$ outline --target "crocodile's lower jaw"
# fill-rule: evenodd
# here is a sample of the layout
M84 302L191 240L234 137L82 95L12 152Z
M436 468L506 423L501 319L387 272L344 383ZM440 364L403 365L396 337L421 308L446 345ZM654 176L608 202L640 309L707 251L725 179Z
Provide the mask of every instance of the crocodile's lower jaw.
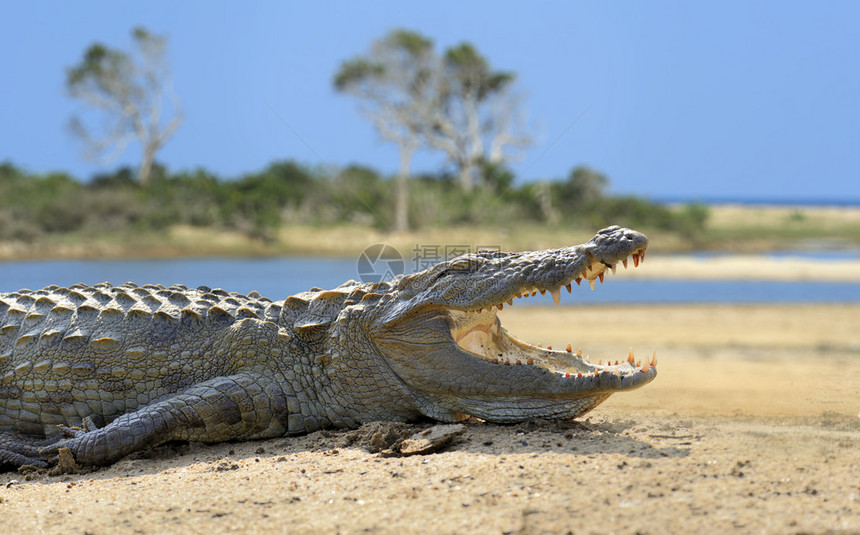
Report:
M502 326L497 314L505 306L501 303L474 311L448 310L452 338L460 348L485 361L502 366L536 366L555 373L567 376L594 376L604 373L613 373L622 377L638 373L648 373L651 367L656 366L656 354L643 365L635 360L632 349L625 359L616 360L613 365L609 360L605 366L601 361L594 365L583 357L581 348L574 352L570 343L562 350L555 350L550 346L544 347L519 340ZM568 292L572 291L571 282L576 282L578 286L584 280L588 281L593 290L596 279L603 283L605 272L609 268L614 274L616 266L593 263L582 273L564 285ZM520 295L506 301L510 307L514 299L527 298L536 294L539 290L531 288L520 291ZM644 250L632 254L633 263L636 268L644 259ZM556 304L560 303L560 287L549 290ZM626 258L622 262L625 268L629 265Z

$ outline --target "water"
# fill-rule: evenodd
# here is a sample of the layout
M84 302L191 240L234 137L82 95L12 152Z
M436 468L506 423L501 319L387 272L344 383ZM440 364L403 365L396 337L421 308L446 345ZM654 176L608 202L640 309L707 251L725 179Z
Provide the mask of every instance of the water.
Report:
M90 284L106 281L116 284L131 281L140 285L152 283L168 286L178 282L191 287L206 286L244 293L256 290L263 296L279 300L316 286L326 289L333 288L348 280L357 278L355 260L304 258L248 258L212 259L197 259L30 261L24 262L0 263L0 291L11 291L23 288L36 289L53 284L65 286L79 282Z
M107 260L37 261L0 263L0 292L17 290L22 288L37 289L51 284L66 285L82 282L89 284L105 281L117 284L130 280L138 284L157 283L166 285L181 283L191 287L202 285L245 293L255 290L275 301L316 286L326 289L333 288L350 279L358 279L356 260L350 259L304 258L236 259ZM627 280L620 276L608 278L607 283L591 291L586 284L574 288L573 295L562 292L562 304L671 303L860 303L860 283L828 282L698 281L682 280ZM549 295L521 301L517 305L553 304Z
M795 250L773 251L760 255L762 256L777 260L815 260L823 262L833 262L860 261L860 250L856 249L840 249L836 250ZM708 259L726 257L731 257L733 253L717 251L707 251L692 254L693 258Z

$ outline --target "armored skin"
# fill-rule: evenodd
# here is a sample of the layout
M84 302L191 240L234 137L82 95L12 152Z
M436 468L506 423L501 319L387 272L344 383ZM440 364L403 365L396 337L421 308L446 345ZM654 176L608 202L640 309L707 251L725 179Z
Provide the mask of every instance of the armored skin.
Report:
M258 439L306 433L325 428L351 428L372 420L407 421L424 416L451 423L473 416L492 422L514 422L537 418L573 418L588 412L614 392L637 388L656 378L656 362L595 365L570 350L542 348L516 339L502 327L496 313L515 299L549 291L558 304L561 289L584 280L592 285L619 262L639 264L649 243L643 234L616 226L601 230L586 244L549 250L517 253L483 252L467 254L386 283L347 282L332 290L312 289L280 301L200 287L122 284L73 285L0 294L0 464L47 466L56 461L59 448L68 448L80 464L105 465L136 451L172 440L212 442Z

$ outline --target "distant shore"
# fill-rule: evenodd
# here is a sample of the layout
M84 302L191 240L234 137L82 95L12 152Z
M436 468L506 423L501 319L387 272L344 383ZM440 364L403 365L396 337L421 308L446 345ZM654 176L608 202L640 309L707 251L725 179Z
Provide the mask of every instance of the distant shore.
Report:
M381 243L393 245L407 261L426 248L440 252L437 258L427 260L444 260L448 249L459 252L490 248L512 251L553 248L582 243L590 239L596 229L571 228L524 223L504 227L468 226L422 229L398 234L362 225L313 226L309 225L284 225L267 241L252 238L235 230L177 225L161 231L118 232L113 234L68 234L46 235L27 241L0 241L0 261L15 261L61 259L104 259L301 256L355 258L369 245ZM708 224L704 235L684 238L677 232L641 228L650 238L646 269L632 271L624 276L638 278L851 281L860 281L860 254L841 260L816 259L814 254L771 256L770 251L824 251L837 250L860 251L860 207L784 206L755 206L727 204L710 206ZM686 254L697 251L720 251L728 254L708 256Z
M647 269L632 270L624 274L624 278L649 279L726 280L810 281L825 282L860 282L860 254L853 260L821 260L797 257L776 258L768 255L754 255L744 254L715 257L705 257L690 255L655 255L647 259Z

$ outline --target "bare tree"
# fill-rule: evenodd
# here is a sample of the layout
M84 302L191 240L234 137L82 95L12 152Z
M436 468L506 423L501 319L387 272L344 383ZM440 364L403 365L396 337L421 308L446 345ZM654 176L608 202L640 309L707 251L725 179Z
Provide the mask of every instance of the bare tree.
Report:
M94 158L102 158L110 154L119 154L134 140L142 144L143 154L138 174L139 183L148 184L155 154L173 135L182 122L181 104L172 89L171 79L165 57L167 39L150 33L140 26L131 32L136 48L131 55L119 50L113 50L97 42L88 48L79 64L67 70L66 84L71 96L82 100L103 114L104 137L93 138L82 120L76 116L71 119L69 128L87 144L86 156ZM170 102L171 119L163 118L165 96Z
M509 89L515 78L514 73L491 70L488 62L470 43L463 43L447 50L439 63L436 100L432 106L425 109L425 115L420 123L422 137L428 145L445 153L449 161L455 165L460 183L464 191L472 191L481 160L496 164L503 163L511 157L510 148L524 148L532 143L531 137L524 131L519 103Z
M343 63L335 76L334 82L335 88L362 100L361 112L374 126L383 138L397 144L400 154L400 170L396 180L394 229L399 231L408 229L408 180L411 173L411 158L421 144L418 121L422 110L432 102L435 64L432 41L418 33L404 30L394 30L382 39L375 42L367 56L359 56Z
M465 43L446 50L442 57L436 54L431 40L415 32L404 30L395 30L373 44L370 54L345 61L336 74L334 82L337 89L362 100L362 112L372 123L383 138L395 142L400 149L400 173L397 178L394 229L406 229L408 222L408 180L412 155L419 147L442 151L456 168L463 191L471 191L482 163L501 164L511 159L516 150L531 144L531 138L524 130L520 104L511 91L514 75L508 72L492 71L488 62L471 44Z
M509 89L505 89L494 95L489 104L488 116L484 131L489 140L489 149L485 156L488 162L495 164L506 163L519 157L522 150L532 145L534 141L533 137L528 132L525 113L521 105L520 98Z

